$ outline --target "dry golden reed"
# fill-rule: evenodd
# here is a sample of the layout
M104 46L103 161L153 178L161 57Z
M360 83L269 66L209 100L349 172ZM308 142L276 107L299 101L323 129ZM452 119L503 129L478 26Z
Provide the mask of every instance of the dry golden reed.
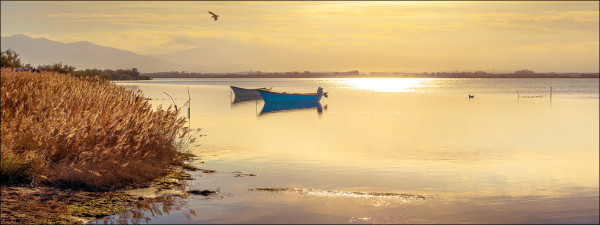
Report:
M2 182L10 182L27 180L79 187L105 189L140 184L164 175L171 166L179 163L180 147L193 141L185 124L185 118L179 118L176 111L170 108L160 111L161 105L155 111L139 91L135 93L111 83L92 78L83 79L51 72L34 73L22 72L12 72L8 69L1 69L1 169Z

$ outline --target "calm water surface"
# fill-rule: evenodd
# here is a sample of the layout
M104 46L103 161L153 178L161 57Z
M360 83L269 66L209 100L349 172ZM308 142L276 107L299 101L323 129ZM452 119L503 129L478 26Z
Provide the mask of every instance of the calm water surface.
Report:
M203 135L193 149L202 159L192 163L201 168L215 170L214 174L191 172L196 180L189 181L186 189L217 190L218 196L168 197L146 201L134 211L108 217L94 222L153 223L599 223L599 79L436 79L380 78L376 79L160 79L117 83L133 90L141 90L153 105L167 107L173 103L163 91L172 96L180 108L188 99L188 87L191 98L189 126L201 129ZM230 85L245 87L273 87L274 91L299 92L315 92L319 85L329 92L329 98L323 98L320 105L270 106L259 100L240 101L231 93ZM294 188L295 191L251 191L250 188ZM257 176L236 177L236 171ZM542 98L523 98L541 94ZM187 107L183 111L181 116L187 116ZM285 110L267 112L273 108Z

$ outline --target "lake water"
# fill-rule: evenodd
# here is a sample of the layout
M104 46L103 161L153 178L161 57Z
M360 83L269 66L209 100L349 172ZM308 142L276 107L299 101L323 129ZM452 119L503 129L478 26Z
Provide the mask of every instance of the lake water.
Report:
M413 78L291 79L156 79L149 81L115 82L133 90L141 90L153 105L172 105L167 92L180 108L191 97L189 126L202 129L202 136L192 151L202 158L191 164L217 173L191 172L195 179L188 182L186 189L217 190L217 196L167 197L145 201L133 211L104 218L95 223L421 223L599 223L599 79L427 79ZM272 87L274 91L299 92L316 92L318 86L330 93L320 104L270 112L262 100L236 101L229 85L244 87ZM248 190L254 188L288 188L277 191ZM181 115L187 116L187 105ZM239 176L252 173L258 176Z

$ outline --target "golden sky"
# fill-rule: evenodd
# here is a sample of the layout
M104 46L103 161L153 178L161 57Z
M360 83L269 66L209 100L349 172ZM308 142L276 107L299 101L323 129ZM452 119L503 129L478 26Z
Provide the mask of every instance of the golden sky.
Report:
M442 2L420 1L348 1L289 1L245 1L237 2L184 1L180 2L142 1L120 2L116 1L94 2L51 1L47 2L1 1L1 36L23 34L33 37L41 37L62 42L88 41L99 45L113 47L145 55L169 54L200 46L204 43L254 47L293 56L299 67L293 62L282 63L271 53L265 61L281 65L275 69L289 71L300 69L345 71L356 69L363 71L400 71L417 72L493 70L497 72L510 72L521 69L531 69L537 72L599 72L599 1L561 1L539 2L502 1L496 2L446 1ZM208 14L209 10L220 15L219 21L213 21Z

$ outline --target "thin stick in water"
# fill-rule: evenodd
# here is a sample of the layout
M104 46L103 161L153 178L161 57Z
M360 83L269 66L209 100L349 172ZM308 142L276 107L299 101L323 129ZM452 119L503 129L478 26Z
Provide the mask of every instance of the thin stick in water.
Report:
M178 111L178 109L176 103L175 103L173 98L168 94L166 92L162 92L165 94L170 97L175 107L176 111Z

